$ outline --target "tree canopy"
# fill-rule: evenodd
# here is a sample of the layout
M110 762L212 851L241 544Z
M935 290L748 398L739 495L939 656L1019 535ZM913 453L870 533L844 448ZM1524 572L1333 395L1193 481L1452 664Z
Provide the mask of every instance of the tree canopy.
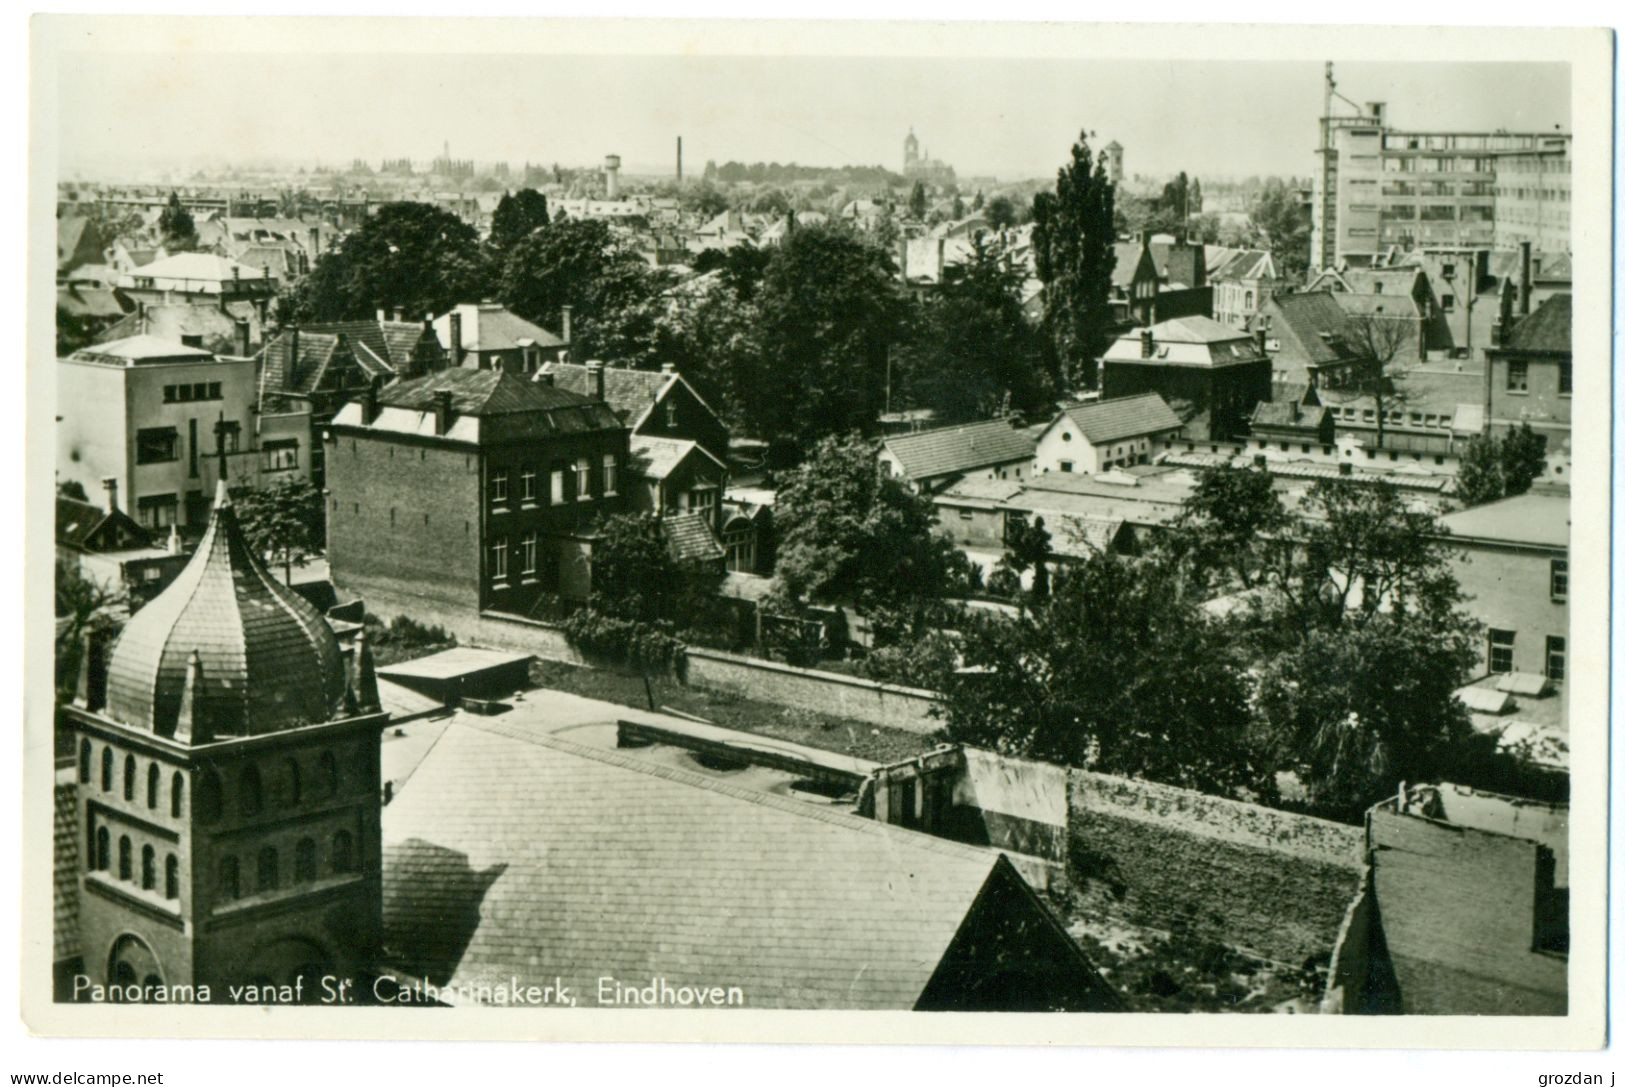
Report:
M412 315L441 314L461 302L477 301L488 292L487 270L474 229L451 213L424 203L401 202L386 204L316 263L311 272L284 297L280 311L283 321L297 323L361 319L372 316L379 307L400 307Z
M549 223L547 198L535 189L525 188L513 193L504 193L493 214L492 225L487 244L499 262L522 240L535 230Z
M1109 298L1115 257L1114 188L1107 176L1105 157L1093 155L1085 131L1073 146L1070 161L1058 171L1055 191L1038 193L1033 200L1033 244L1038 278L1044 283L1045 329L1051 339L1059 378L1073 387L1094 387L1098 361L1108 345L1113 327Z
M617 360L615 337L632 340L648 332L647 328L616 323L623 313L648 300L661 289L665 281L614 236L604 221L585 219L557 219L528 233L509 253L501 277L501 298L512 311L545 327L560 328L563 305L573 306L572 354L583 359L600 353Z
M282 478L266 487L241 486L232 490L231 497L239 523L250 544L263 555L269 555L283 566L285 583L291 584L291 568L304 566L310 555L319 552L323 546L324 512L321 490L307 480Z
M199 243L194 218L181 203L176 193L172 192L159 217L159 231L161 243L170 252L195 249Z

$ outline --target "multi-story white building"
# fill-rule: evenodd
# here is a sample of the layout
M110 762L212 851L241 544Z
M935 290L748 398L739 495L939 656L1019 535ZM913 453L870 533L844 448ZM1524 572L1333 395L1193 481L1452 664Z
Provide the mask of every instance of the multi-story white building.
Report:
M1388 126L1385 103L1371 102L1354 116L1323 116L1319 167L1314 178L1311 257L1315 268L1335 267L1348 259L1369 258L1389 249L1506 248L1527 240L1549 253L1569 250L1569 155L1572 136L1568 133L1452 132L1401 131Z
M143 335L88 348L58 362L57 455L58 482L78 481L88 494L100 493L108 479L127 497L126 507L143 527L162 532L175 524L189 534L202 531L221 472L222 450L230 481L266 481L284 474L304 477L309 459L280 453L263 464L257 435L255 363L250 357L223 357L176 342Z

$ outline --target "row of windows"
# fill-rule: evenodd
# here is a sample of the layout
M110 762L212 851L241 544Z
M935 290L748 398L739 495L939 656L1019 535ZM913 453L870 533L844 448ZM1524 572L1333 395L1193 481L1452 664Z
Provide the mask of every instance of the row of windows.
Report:
M156 810L160 805L160 795L162 784L162 772L158 761L148 763L144 791L145 805L150 810ZM135 755L125 755L122 778L122 794L125 801L135 802L139 776ZM170 777L168 799L171 816L177 818L182 815L184 804L185 780L181 771L174 771ZM112 746L107 746L101 751L100 786L103 793L114 791L116 757ZM80 744L78 775L79 783L87 785L91 783L94 764L92 742L85 738Z
M222 385L218 382L199 382L189 384L167 385L163 387L163 397L165 403L213 400L222 400Z
M538 486L539 474L533 466L525 465L516 472L508 468L495 468L491 471L487 489L491 507L496 511L506 509L515 497L523 505L536 505L542 502ZM549 474L549 504L559 505L571 500L586 501L592 499L595 489L593 483L594 465L588 457L577 458L569 467L556 467ZM605 453L599 465L599 484L596 489L601 498L618 494L618 463L615 453Z
M122 766L122 799L134 803L140 791L149 810L160 808L163 774L156 759L148 763L143 792L136 756L127 753ZM303 767L297 758L290 756L281 760L274 778L274 802L281 808L294 807L307 797ZM240 815L253 816L265 808L266 791L259 766L250 764L240 768L235 791ZM199 782L198 815L205 820L217 819L223 812L224 788L219 773L211 768L204 770ZM326 750L318 756L314 782L314 796L325 799L337 795L342 784L339 763L334 753ZM100 788L103 793L112 793L117 783L117 757L111 745L102 748L100 763ZM178 769L170 776L168 800L171 817L180 818L184 809L185 777ZM80 743L78 777L81 784L91 784L95 762L92 743L88 738Z
M262 893L279 889L282 884L281 859L278 849L271 844L260 848L255 857L255 880L252 888L246 887L239 858L233 855L221 857L218 870L217 893L221 901L231 901L250 893ZM305 836L295 844L291 884L298 885L312 882L318 878L319 865L318 848L314 839ZM342 875L355 870L356 861L353 837L348 831L341 830L334 833L329 842L327 868L330 875Z
M110 834L106 826L93 828L87 847L89 857L95 870L105 872L112 871ZM139 886L145 891L157 891L157 872L156 851L152 845L144 845L141 851ZM121 835L118 842L116 876L120 881L131 882L135 880L132 839L127 835ZM170 853L165 856L163 893L166 899L179 898L179 862L176 854Z

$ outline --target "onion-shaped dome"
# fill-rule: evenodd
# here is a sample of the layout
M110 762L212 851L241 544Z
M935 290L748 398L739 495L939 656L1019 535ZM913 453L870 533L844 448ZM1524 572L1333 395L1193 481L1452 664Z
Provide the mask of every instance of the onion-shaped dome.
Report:
M107 669L106 715L122 723L195 744L221 738L260 735L333 720L344 715L347 685L343 655L330 626L312 605L277 581L246 542L223 483L219 487L212 517L196 552L175 580L131 618L113 649Z

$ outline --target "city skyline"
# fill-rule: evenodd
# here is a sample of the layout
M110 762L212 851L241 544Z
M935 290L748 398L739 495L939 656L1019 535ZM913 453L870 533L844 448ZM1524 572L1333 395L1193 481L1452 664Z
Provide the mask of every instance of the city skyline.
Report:
M903 137L912 129L932 156L953 165L960 175L1016 180L1050 176L1082 127L1094 133L1096 148L1114 139L1125 146L1127 174L1159 176L1183 170L1202 177L1306 176L1313 171L1324 62L957 60L914 58L581 57L441 56L429 77L402 83L397 54L349 56L338 66L327 56L199 54L97 54L62 81L61 168L65 176L105 177L118 166L173 169L248 160L336 166L404 157L427 163L449 142L454 158L594 166L609 152L621 155L627 175L672 173L677 136L684 138L685 177L698 177L707 160L901 167ZM1338 91L1357 102L1382 100L1396 128L1535 131L1569 130L1571 115L1568 66L1542 63L1350 64L1337 64ZM133 101L154 124L113 128L93 104L99 101ZM316 126L308 110L288 107L290 87L298 101L327 103ZM549 105L567 97L573 106L566 116ZM1147 93L1123 93L1124 84L1145 84ZM1498 94L1511 80L1521 88L1517 96ZM606 87L606 93L581 96L581 86ZM1170 110L1184 120L1168 132Z

